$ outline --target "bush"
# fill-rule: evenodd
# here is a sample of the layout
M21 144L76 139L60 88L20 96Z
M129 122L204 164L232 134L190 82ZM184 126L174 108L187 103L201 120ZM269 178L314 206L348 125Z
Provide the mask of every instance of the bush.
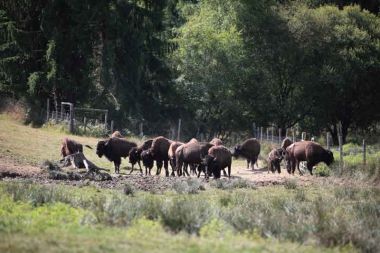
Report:
M331 172L330 168L327 165L323 164L319 164L316 168L314 172L315 175L318 176L322 177L326 177L330 176Z

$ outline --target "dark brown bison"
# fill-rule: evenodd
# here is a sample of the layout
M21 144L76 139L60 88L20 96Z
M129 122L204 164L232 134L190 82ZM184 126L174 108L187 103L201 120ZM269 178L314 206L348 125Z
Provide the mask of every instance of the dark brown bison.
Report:
M127 141L127 140L115 137L110 138L110 139L98 142L97 147L96 153L100 158L104 155L109 161L114 162L115 169L115 173L119 173L120 171L121 157L122 157L126 158L129 154L129 152L133 147L137 147L137 144L133 142Z
M161 172L162 165L164 165L165 171L166 176L169 176L168 163L169 158L168 155L169 148L172 141L162 136L160 136L153 139L152 145L150 149L150 152L156 162L157 166L157 174L158 176ZM172 171L172 175L174 175L174 171Z
M141 174L142 172L142 170L140 162L141 160L141 155L142 151L147 150L151 147L153 140L151 139L147 140L143 143L143 144L138 147L133 147L129 152L129 161L132 165L132 170L131 168L130 174L132 173L134 169L134 166L137 162L140 169Z
M124 138L119 131L116 131L112 133L111 138L114 137L120 138Z
M285 158L287 161L287 168L288 172L294 174L296 166L298 170L301 175L303 175L299 168L299 163L302 161L306 161L308 170L312 176L312 170L313 166L314 166L320 162L323 162L329 165L334 161L333 153L330 151L325 149L319 144L314 142L308 141L299 141L301 142L296 142L291 145L286 149Z
M214 138L209 142L212 144L216 146L221 145L223 145L223 142L218 138Z
M66 137L62 140L61 150L61 154L63 158L69 155L75 154L75 153L79 152L83 153L83 145L77 142ZM91 149L93 148L85 144L86 148L87 147Z
M268 155L268 174L270 170L273 173L277 170L278 173L281 173L281 169L280 164L284 156L283 154L284 152L282 148L274 148L276 149L272 149L272 150Z
M172 142L170 146L168 151L168 155L169 161L173 172L176 168L176 158L175 153L178 147L184 144L185 143L175 141L173 142Z
M237 158L241 156L248 160L247 161L247 169L251 168L253 171L254 165L257 161L260 151L260 144L258 140L254 138L253 138L245 140L241 145L236 145L233 150L231 155Z
M219 145L220 146L215 146L211 147L208 151L208 155L206 155L203 161L204 166L205 164L206 170L206 177L210 176L211 174L213 175L215 179L220 178L221 170L223 170L225 176L227 176L225 169L227 166L228 170L228 177L232 176L231 175L231 168L232 158L231 153L226 147ZM201 170L198 175L198 176L199 178Z
M145 174L147 174L151 175L151 169L153 168L154 160L152 154L151 154L149 149L147 150L142 151L141 155L141 159L145 168Z
M202 161L202 157L205 157L208 153L208 151L213 145L209 143L186 143L177 148L176 153L176 170L179 176L183 175L182 174L182 168L183 166L184 176L186 173L189 177L190 175L187 170L187 165L197 166L201 165Z

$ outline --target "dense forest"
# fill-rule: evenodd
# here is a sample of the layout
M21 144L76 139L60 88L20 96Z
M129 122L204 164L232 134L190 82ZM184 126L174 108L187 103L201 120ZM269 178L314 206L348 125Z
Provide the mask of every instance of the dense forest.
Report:
M379 11L380 1L320 0L293 1L289 0L105 0L2 0L0 6L0 96L26 100L34 110L44 108L47 97L56 102L69 101L84 107L107 108L119 126L127 126L132 122L145 122L147 128L155 129L177 123L178 117L182 119L185 133L194 134L199 131L213 135L250 130L253 122L260 126L275 126L283 129L296 126L318 134L322 131L329 131L336 136L336 124L341 121L344 138L350 130L372 131L380 121L380 24Z

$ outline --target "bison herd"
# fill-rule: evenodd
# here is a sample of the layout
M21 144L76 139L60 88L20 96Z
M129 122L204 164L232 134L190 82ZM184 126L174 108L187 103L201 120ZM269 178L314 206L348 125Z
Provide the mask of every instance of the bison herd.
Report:
M247 139L242 143L235 146L231 150L225 147L220 139L215 138L209 142L200 142L193 138L188 142L184 143L170 140L162 136L144 141L140 146L124 138L119 132L114 132L110 138L98 142L96 149L96 153L100 158L104 156L110 161L114 163L115 169L115 173L120 173L121 158L129 157L129 161L132 165L131 174L134 170L137 163L141 174L143 174L141 163L145 168L145 175L150 175L155 161L157 169L156 175L160 175L162 167L164 167L166 176L189 176L192 174L200 177L202 172L208 179L211 175L215 178L220 178L222 170L224 176L231 177L231 171L232 157L243 157L247 162L247 169L253 169L258 159L260 152L260 144L258 140L254 138ZM313 166L320 162L330 165L334 160L332 152L323 148L322 146L315 142L309 141L302 141L293 143L290 139L286 138L282 143L281 147L273 149L268 155L268 171L281 173L281 164L282 159L286 161L286 167L289 174L294 174L296 166L301 176L302 174L298 164L302 161L306 161L308 169L312 175ZM67 138L64 138L61 149L61 153L63 157L78 152L83 152L83 146L76 142ZM171 168L171 174L169 170L169 164Z

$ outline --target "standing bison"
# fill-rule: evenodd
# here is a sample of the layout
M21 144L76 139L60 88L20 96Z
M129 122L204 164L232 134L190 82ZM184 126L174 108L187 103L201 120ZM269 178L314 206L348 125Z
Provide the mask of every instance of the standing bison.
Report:
M205 157L208 153L208 151L213 145L209 143L187 143L177 148L176 153L176 170L179 176L183 175L182 174L182 166L184 169L184 174L190 175L187 170L187 165L194 166L201 165L202 161L202 157Z
M244 157L247 161L247 169L251 168L253 171L254 165L257 161L260 151L260 144L258 140L254 138L253 138L245 140L241 145L236 145L233 150L232 154L236 159L240 156Z
M285 151L287 147L291 145L292 143L291 139L287 137L288 138L285 138L282 142L281 147L283 150L284 151Z
M203 161L203 163L206 167L206 177L210 176L211 174L213 175L215 179L220 178L221 171L222 169L226 177L226 173L225 169L227 166L228 170L228 177L232 176L231 175L231 169L232 157L230 152L226 147L219 145L218 146L214 146L209 149L208 153L205 157ZM201 170L198 175L198 176L199 178Z
M147 150L151 147L153 140L151 139L147 140L139 147L134 147L130 149L129 154L129 161L132 165L132 170L131 168L130 174L133 172L135 163L138 163L140 170L141 174L142 172L142 170L140 162L141 160L141 155L142 151ZM146 171L147 173L147 170Z
M96 153L100 158L104 155L109 161L114 162L115 169L115 173L119 173L120 171L121 157L125 158L129 155L129 151L134 147L138 147L136 143L127 141L127 140L116 137L113 137L109 139L104 141L99 141L97 145L97 148Z
M160 136L153 139L153 140L151 148L149 149L151 154L157 165L157 173L155 174L159 175L161 172L162 165L164 165L165 171L165 173L167 177L169 176L168 163L168 158L169 160L168 154L169 148L172 142L172 141L162 136ZM172 175L174 175L174 171L172 171Z
M314 166L320 162L323 162L329 165L334 161L333 153L330 151L325 149L319 144L314 142L308 141L299 141L301 142L296 142L289 146L286 150L285 158L287 161L287 168L288 172L294 174L296 165L300 174L303 175L299 168L299 164L302 160L307 162L307 168L312 176L312 170L313 166Z

